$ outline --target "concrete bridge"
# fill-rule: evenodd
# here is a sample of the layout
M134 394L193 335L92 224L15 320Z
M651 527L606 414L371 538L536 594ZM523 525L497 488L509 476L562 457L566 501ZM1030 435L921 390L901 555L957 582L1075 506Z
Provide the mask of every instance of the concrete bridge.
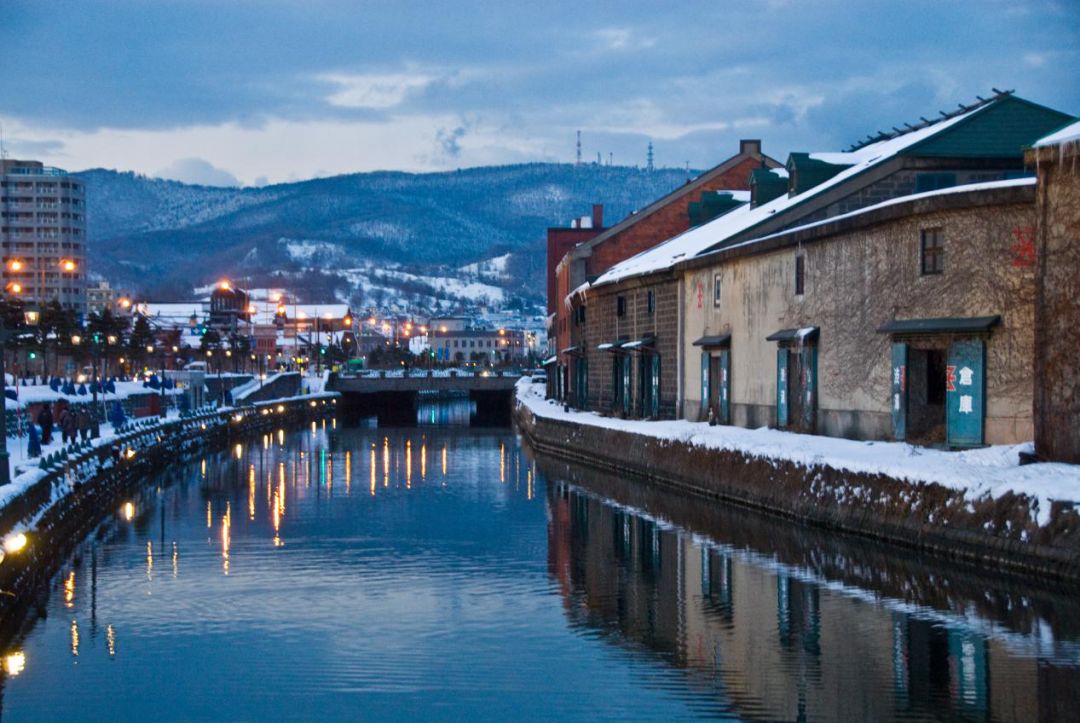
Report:
M520 377L520 373L486 372L475 373L461 370L390 370L382 372L371 371L354 374L331 374L325 389L341 393L344 410L361 414L377 415L381 422L395 424L414 424L416 420L416 409L421 396L444 397L467 397L476 402L476 423L481 424L507 423L510 419L514 386Z

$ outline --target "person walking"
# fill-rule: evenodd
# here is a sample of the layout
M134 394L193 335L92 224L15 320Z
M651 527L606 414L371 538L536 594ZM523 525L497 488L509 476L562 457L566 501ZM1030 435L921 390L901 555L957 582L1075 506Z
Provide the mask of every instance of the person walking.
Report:
M66 444L75 442L77 437L78 428L75 410L69 404L63 411L61 415L61 426L64 439Z
M82 441L85 442L90 439L91 427L90 413L85 406L78 408L77 415L77 428Z
M41 429L41 441L42 445L46 445L50 444L53 427L53 417L50 406L47 402L42 408L38 415L37 422Z

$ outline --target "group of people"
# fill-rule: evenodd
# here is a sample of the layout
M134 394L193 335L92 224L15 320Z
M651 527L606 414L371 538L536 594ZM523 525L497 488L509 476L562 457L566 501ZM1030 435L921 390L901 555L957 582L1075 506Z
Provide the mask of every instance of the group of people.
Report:
M58 424L64 445L72 443L79 439L85 441L90 438L92 422L90 412L84 405L76 409L69 405L64 405L59 414ZM53 432L54 420L51 405L45 404L39 412L36 421L41 429L41 444L46 445L51 442Z

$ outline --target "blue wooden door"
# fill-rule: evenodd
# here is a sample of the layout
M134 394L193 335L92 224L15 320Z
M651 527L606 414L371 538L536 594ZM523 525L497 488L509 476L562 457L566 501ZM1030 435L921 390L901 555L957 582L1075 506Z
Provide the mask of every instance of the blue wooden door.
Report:
M719 361L719 423L724 424L730 424L730 352L727 348L720 352Z
M817 371L817 344L804 344L799 350L799 385L798 392L801 396L799 407L802 416L797 421L801 432L813 434L816 430Z
M950 447L968 447L981 446L984 442L985 380L985 344L981 339L955 341L950 347L946 372L946 441Z
M661 359L659 354L650 354L651 366L649 417L659 417L660 411L660 391Z
M777 350L777 370L776 379L777 385L776 400L777 427L788 427L788 351L785 347Z
M711 389L710 380L710 369L711 355L707 352L701 352L701 419L705 421L708 417L708 411L710 404Z
M894 440L901 441L906 438L907 396L907 356L908 348L906 343L897 342L892 344L891 357L891 396L890 405Z

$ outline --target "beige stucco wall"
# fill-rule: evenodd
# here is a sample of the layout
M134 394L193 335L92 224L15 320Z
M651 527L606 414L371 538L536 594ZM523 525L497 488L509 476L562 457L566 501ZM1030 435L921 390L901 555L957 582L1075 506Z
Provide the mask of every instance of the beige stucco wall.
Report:
M818 366L818 431L826 435L885 438L892 434L889 412L890 338L875 331L893 319L1002 315L1002 323L987 340L987 394L985 440L989 444L1023 442L1032 438L1031 368L1034 273L1019 244L1034 225L1034 204L1024 203L926 212L754 256L730 257L714 266L684 273L684 417L696 420L700 410L701 385L700 350L691 343L702 335L732 334L731 402L735 424L774 423L776 346L764 338L778 329L809 326L820 327ZM945 237L945 273L927 276L920 274L920 230L941 227ZM805 295L794 295L795 256L805 254ZM721 275L721 304L713 306L713 274ZM769 413L768 419L750 414L755 410Z

